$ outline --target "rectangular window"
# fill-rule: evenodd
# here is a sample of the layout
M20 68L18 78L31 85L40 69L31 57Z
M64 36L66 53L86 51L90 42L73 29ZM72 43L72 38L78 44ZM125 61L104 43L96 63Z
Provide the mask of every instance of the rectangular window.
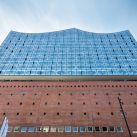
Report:
M94 127L94 131L99 132L100 132L100 127Z
M93 132L93 127L87 127L87 132Z
M49 132L49 126L44 126L43 128L43 132Z
M14 132L19 132L20 128L19 126L15 127L14 128Z
M22 127L21 130L21 132L25 132L23 133L27 132L27 127Z
M71 126L66 126L65 128L65 132L71 132Z
M102 127L102 131L105 132L109 131L108 130L108 128L106 127Z
M8 132L12 132L13 127L12 129L12 127L8 127Z
M109 126L109 130L110 132L114 132L115 131L115 127L113 126Z
M56 132L57 128L52 126L51 125L50 132Z
M117 128L117 132L123 132L123 130L121 126L118 126Z
M80 127L80 132L83 133L81 132L86 132L86 127Z
M58 127L58 132L62 133L63 131L64 133L64 127Z
M41 132L42 130L42 128L40 127L36 127L35 130L35 132Z
M33 127L29 127L28 130L28 132L34 132L35 130L35 128Z
M73 132L78 132L78 127L73 127Z

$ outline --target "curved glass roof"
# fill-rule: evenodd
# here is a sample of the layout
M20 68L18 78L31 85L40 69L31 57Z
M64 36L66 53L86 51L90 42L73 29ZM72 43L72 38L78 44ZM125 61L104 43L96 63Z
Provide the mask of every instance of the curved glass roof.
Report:
M33 75L56 76L61 76L65 75L76 76L82 76L86 75L90 76L101 75L137 75L137 43L131 34L128 30L120 32L112 33L95 33L83 31L78 29L73 28L69 29L60 31L44 33L23 33L11 31L0 47L0 75Z

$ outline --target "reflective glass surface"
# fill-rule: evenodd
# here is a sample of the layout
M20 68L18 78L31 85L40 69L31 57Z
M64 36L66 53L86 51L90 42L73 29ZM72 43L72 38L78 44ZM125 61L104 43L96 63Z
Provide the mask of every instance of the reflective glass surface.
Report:
M4 41L0 47L0 75L37 75L54 76L73 75L71 76L80 75L137 75L137 43L129 31L125 31L114 33L95 33L83 31L78 29L73 28L69 29L60 31L44 33L23 33L11 31Z

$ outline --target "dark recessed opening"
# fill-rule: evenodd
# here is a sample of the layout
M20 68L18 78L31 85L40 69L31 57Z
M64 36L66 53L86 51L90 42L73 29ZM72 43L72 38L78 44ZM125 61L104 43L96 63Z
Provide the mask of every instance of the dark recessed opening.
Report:
M20 105L22 105L22 102L20 102Z
M57 112L57 115L59 115L59 112Z
M70 102L70 106L71 105L74 103Z
M60 92L58 95L61 96Z
M60 102L58 102L58 105L60 105Z
M71 112L70 115L73 115L73 112Z
M98 112L97 115L100 115L100 112Z
M7 105L11 104L9 103L8 101Z
M74 94L70 93L71 96Z
M85 102L83 102L83 105L85 105Z
M4 116L7 114L4 112L3 115Z
M98 105L98 102L96 102L96 105Z
M19 111L18 113L15 115L19 115Z
M46 112L44 112L43 115L46 115Z
M84 115L87 115L86 111L85 113L84 111Z
M47 102L45 102L45 105L47 105Z
M33 105L35 105L34 101L32 104Z
M106 93L107 96L110 94Z
M29 114L32 115L32 112Z
M46 95L48 96L50 94L47 93Z
M111 115L114 115L113 111L112 113L111 111Z

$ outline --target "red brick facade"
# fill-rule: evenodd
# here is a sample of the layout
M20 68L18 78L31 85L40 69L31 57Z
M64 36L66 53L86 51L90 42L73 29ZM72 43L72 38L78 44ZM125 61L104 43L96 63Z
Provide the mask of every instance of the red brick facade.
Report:
M98 132L86 133L88 132L83 133L77 132L79 133L64 133L66 132L60 133L42 133L44 132L36 133L22 133L21 131L17 133L11 132L8 133L8 137L40 137L49 136L63 137L82 136L86 137L90 136L99 137L129 137L129 133L127 129L126 123L120 108L120 104L118 100L118 96L121 100L122 104L131 133L133 137L137 137L137 133L133 134L133 132L137 131L137 81L95 81L73 82L42 82L0 82L0 122L6 114L9 120L9 126L13 127L18 126L22 127L24 126L28 127L33 126L35 127L40 126L77 126L79 127L84 126L100 126L98 127L107 126L105 127L114 126L120 126L123 128L123 132L119 133L117 131L113 132Z

